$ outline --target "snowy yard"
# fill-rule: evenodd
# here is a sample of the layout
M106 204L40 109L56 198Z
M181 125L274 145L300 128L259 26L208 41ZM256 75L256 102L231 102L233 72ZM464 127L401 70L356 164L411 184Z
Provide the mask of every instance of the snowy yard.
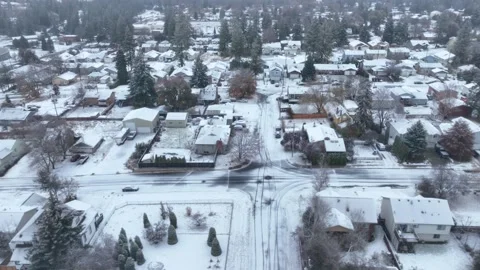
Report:
M195 130L199 127L190 125L185 128L164 128L161 133L160 141L154 144L153 148L177 148L181 149L186 148L191 148L188 146L194 144Z
M134 108L131 106L120 107L116 105L112 107L112 109L104 116L100 116L100 118L115 118L122 119Z
M80 107L80 106L68 112L65 116L67 118L95 118L99 116L106 108L104 107Z
M226 258L232 213L232 204L228 203L220 204L221 203L203 204L173 203L168 205L177 216L178 229L177 230L178 244L171 246L166 244L166 239L157 246L150 245L143 235L143 213L147 214L152 224L161 221L159 204L135 205L134 202L115 211L105 227L103 232L117 237L122 227L126 230L127 236L133 238L136 234L142 239L144 255L147 261L145 264L136 268L140 270L147 269L148 264L152 262L162 262L166 269L206 269L210 266L213 266L219 258L220 269L231 269L226 266ZM206 243L208 235L208 231L210 227L214 227L223 252L221 256L215 258L210 255L210 248ZM204 229L199 230L191 226L191 218L186 216L185 210L188 206L192 208L192 213L199 212L208 218L206 220L206 225ZM214 258L214 263L210 263L210 258ZM187 255L188 259L180 255L182 254ZM167 218L166 224L170 224Z

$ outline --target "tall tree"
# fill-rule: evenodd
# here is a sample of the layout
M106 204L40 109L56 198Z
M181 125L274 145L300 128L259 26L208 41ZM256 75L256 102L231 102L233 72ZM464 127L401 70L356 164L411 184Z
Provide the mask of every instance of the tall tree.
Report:
M136 47L133 35L132 27L131 25L127 25L125 29L125 36L122 43L122 48L124 52L127 65L131 68L133 66L133 62L135 58L135 47Z
M48 36L47 43L47 49L50 53L55 51L54 43L53 42L51 38L49 37Z
M164 81L162 85L159 90L159 99L158 97L159 104L163 104L171 108L172 111L184 111L190 108L196 104L196 97L192 94L190 86L186 81L179 77L170 77L168 80Z
M408 23L404 22L400 22L395 26L394 31L394 37L393 39L395 44L402 45L405 43L409 40Z
M133 69L133 75L129 83L130 89L130 95L133 101L133 105L137 108L144 107L150 107L154 106L157 96L154 87L155 82L153 77L151 75L151 68L145 62L143 58L143 54L140 53L136 58Z
M209 80L207 74L207 68L203 63L199 55L196 59L194 63L193 70L193 74L190 83L192 87L204 88L209 84Z
M303 31L302 26L300 22L298 22L294 24L292 31L292 39L298 41L303 40Z
M366 129L370 128L373 122L372 113L372 93L370 87L366 87L357 97L357 103L358 107L356 113L354 117L354 121L357 127L361 133L364 133Z
M425 129L420 121L418 121L408 129L407 132L404 136L404 142L408 149L408 155L407 157L409 161L419 162L425 159L424 155L427 147L426 136L427 134Z
M271 16L269 12L265 10L263 10L262 17L262 29L264 30L272 26L272 20Z
M119 49L116 54L116 62L117 76L117 80L120 85L124 85L128 83L128 74L126 65L126 61L125 56L122 50L120 49Z
M468 21L463 24L458 33L458 35L453 48L453 52L455 55L455 64L459 65L468 63L469 58L470 54L470 50L471 40L472 39L471 34L472 29L471 25L472 24Z
M314 65L314 61L312 56L308 56L308 57L302 70L302 81L314 81L316 76L316 71Z
M286 40L288 36L289 38L290 33L290 29L289 25L288 25L286 20L281 19L278 23L278 39L281 40Z
M262 46L261 39L258 35L252 46L251 53L251 58L250 67L251 69L254 73L256 75L263 73L263 64L261 58Z
M177 56L182 57L181 59L183 59L183 52L189 48L190 44L190 39L192 35L193 34L191 25L188 16L184 14L180 14L177 18L177 20L175 26L175 30L172 44Z
M332 32L326 24L322 24L319 20L315 20L310 26L306 34L304 43L307 54L308 55L313 57L314 62L319 63L326 63L331 55L333 50L332 37Z
M170 40L172 40L173 35L174 37L176 27L176 23L175 12L170 8L166 10L164 20L164 26L163 33L166 38Z
M256 82L254 73L246 69L242 69L236 72L236 73L230 81L229 93L231 97L240 98L248 98L255 94L256 90Z
M473 134L467 122L460 120L455 122L451 128L441 137L442 144L453 159L460 161L467 161L471 159L473 146Z
M240 22L238 21L237 21L233 23L232 28L232 32L231 36L232 36L231 48L231 52L233 56L237 59L241 59L240 58L245 52L245 48L246 42L244 34L241 28Z
M230 37L229 28L228 22L226 20L222 20L220 29L219 38L219 50L220 56L224 57L228 56L228 45L231 39Z
M394 43L395 33L394 23L392 18L390 17L389 17L385 25L384 32L383 31L382 41L388 42L390 44Z
M363 43L368 43L370 40L370 33L368 31L367 27L363 26L360 28L359 37L360 41L365 42Z
M347 34L346 30L347 26L342 22L337 21L335 24L334 35L335 35L336 45L339 47L344 46L349 44L348 37L347 39Z

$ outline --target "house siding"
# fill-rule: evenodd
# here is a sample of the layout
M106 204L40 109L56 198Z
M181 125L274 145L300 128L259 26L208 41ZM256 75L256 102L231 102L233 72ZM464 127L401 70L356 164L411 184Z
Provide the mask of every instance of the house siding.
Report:
M132 119L123 121L123 126L129 128L133 129L140 133L149 133L154 132L157 126L158 120L158 115L152 122L141 119ZM144 129L145 131L145 128L148 128L148 132L143 132Z
M169 120L165 121L166 128L185 128L187 123L187 121L185 120Z

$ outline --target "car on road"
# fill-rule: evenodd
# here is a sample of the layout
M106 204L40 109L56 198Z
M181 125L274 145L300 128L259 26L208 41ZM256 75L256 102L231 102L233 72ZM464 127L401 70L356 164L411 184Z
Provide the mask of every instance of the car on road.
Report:
M275 138L281 138L281 132L279 131L275 131Z
M122 192L135 192L139 190L139 187L133 186L126 186L128 187L124 187L122 190Z

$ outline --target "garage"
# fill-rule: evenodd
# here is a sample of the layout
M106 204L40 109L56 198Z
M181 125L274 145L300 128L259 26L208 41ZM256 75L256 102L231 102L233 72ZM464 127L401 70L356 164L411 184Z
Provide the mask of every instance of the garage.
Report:
M130 111L125 117L122 122L124 127L129 129L138 133L152 133L156 132L159 125L159 110L156 109L144 108L134 110Z

